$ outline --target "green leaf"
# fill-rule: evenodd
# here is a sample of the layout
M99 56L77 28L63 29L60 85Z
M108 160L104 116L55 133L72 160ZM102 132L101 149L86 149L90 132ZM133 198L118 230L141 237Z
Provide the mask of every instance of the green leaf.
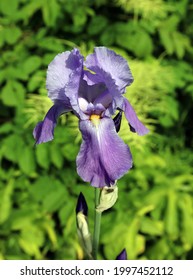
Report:
M153 50L153 45L152 40L150 36L147 32L143 31L139 31L141 32L137 32L132 38L133 44L135 47L134 49L133 47L133 52L139 57L145 57L151 54Z
M12 205L12 201L11 197L13 192L13 187L14 181L12 180L14 179L10 180L7 186L3 186L5 187L1 190L0 191L1 202L0 205L0 224L2 224L9 218L11 211Z
M35 172L36 164L35 166L35 161L34 150L29 146L25 146L22 151L18 160L18 161L20 168L25 174L29 175Z
M5 29L2 27L0 27L0 46L1 48L4 44L5 40Z
M50 151L51 161L59 170L62 167L63 163L63 159L64 159L62 154L60 146L55 143L52 143L52 145L50 145Z
M60 209L59 213L59 217L61 225L65 225L70 217L72 216L70 215L74 215L74 205L70 204L68 204L64 206Z
M86 12L84 11L86 11L85 7L78 7L80 8L76 9L76 13L72 13L73 20L74 26L75 27L74 30L76 32L80 31L82 26L86 23L87 17Z
M44 71L38 70L40 71L37 71L32 75L28 81L28 89L30 92L34 92L37 89L45 86L45 75Z
M53 212L61 208L64 204L66 200L66 191L63 185L57 181L54 181L52 187L52 191L51 191L48 193L46 195L43 200L43 206L42 204L43 209L49 212Z
M50 220L49 221L45 221L43 224L43 228L44 228L47 234L53 245L54 249L56 249L57 248L58 250L58 240L57 233L54 228L54 222Z
M193 222L192 224L193 216L193 201L191 196L187 194L181 194L180 197L178 204L181 211L182 216L181 225L181 230L182 228L181 234L181 238L184 244L185 251L186 250L190 250L193 246L193 234L192 236L193 228Z
M70 161L74 161L78 153L79 149L78 147L73 144L69 143L65 144L61 149L62 153L66 159L68 159Z
M118 23L115 25L115 29L116 43L120 46L126 48L126 49L131 51L139 57L145 57L151 54L153 50L153 45L152 40L150 36L145 29L144 29L139 26L132 23L126 24L122 23Z
M94 16L91 21L88 27L88 34L91 35L95 35L100 33L106 28L107 24L108 23L106 18L104 16L100 16L101 15L97 16Z
M174 32L172 35L174 43L175 50L176 54L179 59L182 59L185 53L186 49L190 48L191 46L189 38L178 32Z
M168 28L161 28L159 31L160 39L167 52L169 55L173 54L174 50L174 44L171 36L167 29Z
M161 42L165 48L168 54L171 55L176 51L178 57L181 58L183 57L184 53L183 40L180 40L183 38L179 38L181 34L178 32L176 32L177 26L180 20L178 16L174 15L172 15L166 20L162 23L159 29L159 33L161 41Z
M22 152L23 145L23 141L19 135L15 134L9 136L5 138L4 138L2 150L3 156L4 157L9 160L16 163L17 162L18 162L19 157Z
M176 240L178 238L179 232L178 221L179 223L178 214L177 197L175 192L173 191L169 191L168 195L168 199L165 216L165 227L166 231L172 240Z
M17 27L16 26L14 27L10 27L5 29L4 32L5 40L7 43L12 45L16 43L21 36L22 34L21 30Z
M14 230L21 230L27 227L32 224L35 220L39 218L40 214L39 215L39 210L34 210L33 207L34 206L30 207L31 205L28 204L26 207L18 208L20 209L15 209L15 211L13 211L11 218L11 229Z
M21 65L17 65L17 67L13 66L15 67L11 66L7 67L4 71L4 79L7 80L17 80L15 79L26 80L28 77L29 76L25 73L24 72Z
M44 5L44 0L33 1L33 0L32 1L28 1L28 3L27 4L22 6L18 11L17 14L17 19L20 19L25 20L25 21L27 24L33 14L35 14L36 11L40 9L41 9L42 5ZM18 0L14 0L16 1Z
M114 28L114 26L107 26L107 27L104 31L100 37L100 40L102 45L106 45L108 46L113 45L113 44L115 41L116 36Z
M45 144L39 144L41 145L37 145L35 150L36 154L37 162L42 168L47 169L49 168L50 164L50 158L49 149L48 149L49 147Z
M141 225L140 229L142 233L153 235L157 235L159 236L163 234L164 228L163 222L150 219L149 217L143 217L141 221Z
M39 176L38 178L29 190L30 194L31 197L38 202L42 202L47 194L51 192L53 190L55 182L55 178L54 180L51 176L51 178L48 176Z
M167 259L168 255L171 250L170 246L168 246L168 242L167 239L161 238L163 239L158 240L148 249L147 253L148 257L152 259L153 260L162 260Z
M5 15L6 15L10 16L16 13L19 3L19 1L17 0L12 0L6 1L8 0L1 0L0 3L0 11Z
M39 47L44 49L47 50L52 51L58 53L64 51L63 44L62 46L62 42L59 41L59 40L54 37L48 37L44 38L45 39L39 41L38 44Z
M40 252L40 247L43 245L44 239L45 238L42 230L36 226L34 225L30 225L22 230L21 235L19 238L19 243L21 247L25 252L31 256L35 256L36 259L40 259L42 258L42 254Z
M24 101L25 94L25 90L22 84L18 82L13 80L14 81L9 80L11 81L8 81L4 87L3 86L1 98L4 104L8 106L13 106L18 107L23 105Z
M42 6L43 19L46 25L50 27L54 26L59 13L59 6L56 0L45 0Z
M40 67L41 63L41 58L38 56L37 56L33 55L35 56L30 56L29 58L24 61L23 66L23 71L29 75L30 74L35 71Z
M2 124L0 128L0 133L5 134L6 134L12 131L13 129L13 124L11 123L4 123L6 124Z
M162 101L163 101L163 105L164 111L162 115L161 115L159 119L161 124L166 127L171 127L174 122L174 121L179 119L179 105L178 103L173 97L169 96L165 96ZM169 113L166 113L167 112Z

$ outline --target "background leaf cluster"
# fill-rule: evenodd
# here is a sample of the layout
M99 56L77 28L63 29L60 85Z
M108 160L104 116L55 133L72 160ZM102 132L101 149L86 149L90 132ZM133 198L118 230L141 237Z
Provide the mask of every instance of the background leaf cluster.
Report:
M125 57L129 62L135 81L128 89L126 95L136 110L141 119L150 129L151 133L143 138L129 132L127 122L123 119L120 135L131 148L134 161L134 168L118 182L119 190L119 199L113 209L103 214L102 225L100 255L101 259L114 259L122 249L126 247L129 259L192 259L193 255L193 167L192 140L193 59L193 6L189 0L115 0L111 1L103 0L0 0L0 46L1 50L0 61L0 184L0 259L82 259L84 256L76 235L75 207L79 191L83 192L89 205L89 224L93 229L93 188L82 182L76 173L75 159L79 149L81 138L77 126L77 121L73 115L63 116L59 121L53 141L34 148L32 130L36 123L41 120L51 104L46 95L45 82L47 66L57 53L78 47L84 56L93 51L94 46L105 45Z

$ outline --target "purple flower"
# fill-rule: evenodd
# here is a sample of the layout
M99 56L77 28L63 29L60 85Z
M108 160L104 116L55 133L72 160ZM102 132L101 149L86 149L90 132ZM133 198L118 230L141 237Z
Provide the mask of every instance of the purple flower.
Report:
M113 51L103 47L96 47L93 54L87 56L85 61L77 48L57 55L48 67L46 84L49 98L53 101L54 105L50 109L42 122L38 123L34 130L33 134L37 144L52 140L54 135L54 129L56 125L58 117L63 114L72 111L79 119L79 128L82 135L82 142L79 153L76 160L78 173L81 178L95 187L101 187L113 185L115 181L124 175L132 166L132 157L128 146L119 137L117 133L121 125L122 111L124 113L132 132L136 132L140 135L144 135L148 132L147 128L141 123L130 103L123 95L127 86L133 82L133 78L126 60ZM118 109L119 112L113 120L112 118Z
M123 249L120 253L116 258L116 260L127 260L127 254L126 249Z

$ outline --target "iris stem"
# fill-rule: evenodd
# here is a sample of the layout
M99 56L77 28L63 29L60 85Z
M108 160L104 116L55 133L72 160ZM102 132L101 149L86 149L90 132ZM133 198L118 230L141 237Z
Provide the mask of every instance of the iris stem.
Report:
M94 227L93 244L92 251L93 259L96 260L97 260L97 256L99 244L100 233L101 217L101 213L96 210L96 208L99 204L100 196L100 188L95 188L95 210Z

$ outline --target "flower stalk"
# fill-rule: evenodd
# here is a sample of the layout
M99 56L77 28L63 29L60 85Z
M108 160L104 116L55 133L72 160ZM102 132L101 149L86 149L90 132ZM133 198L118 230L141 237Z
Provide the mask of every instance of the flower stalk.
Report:
M93 243L92 251L93 259L96 260L97 260L97 258L99 243L100 234L101 218L102 212L97 211L97 208L100 202L100 192L101 192L100 188L95 188L95 209L94 226Z

